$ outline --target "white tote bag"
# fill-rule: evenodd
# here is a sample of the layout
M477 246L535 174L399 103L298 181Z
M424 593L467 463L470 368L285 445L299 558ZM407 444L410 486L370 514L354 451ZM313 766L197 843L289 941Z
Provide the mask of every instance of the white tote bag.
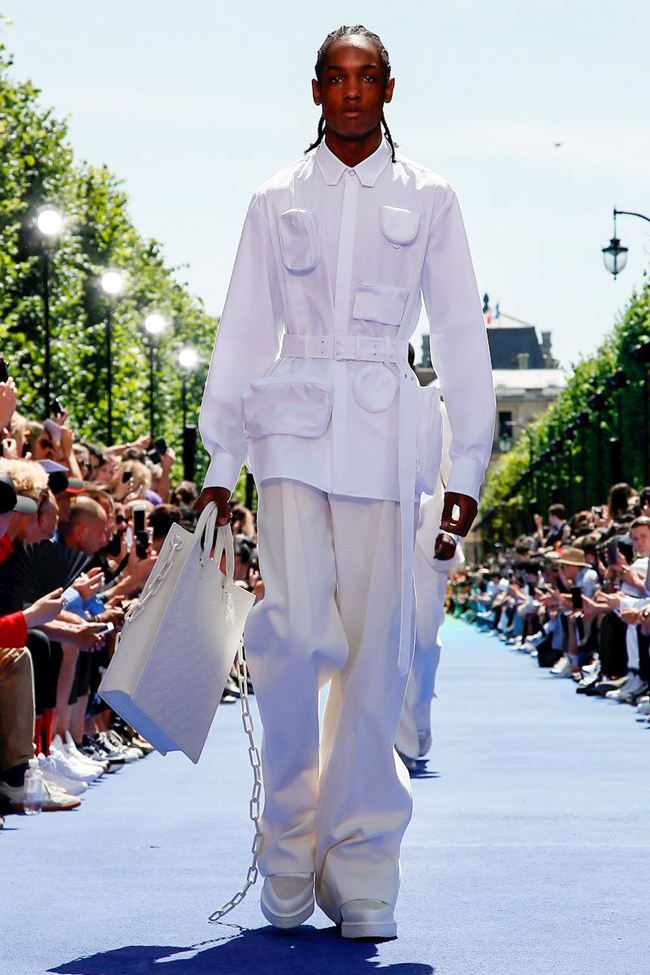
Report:
M157 561L138 602L128 614L113 657L101 683L99 694L120 716L163 754L175 750L183 751L194 763L198 762L243 634L246 618L255 600L254 595L233 583L234 553L232 532L229 525L218 528L212 558L211 551L218 513L216 504L210 503L203 511L194 533L173 524L163 545ZM226 554L226 576L219 568L224 550Z

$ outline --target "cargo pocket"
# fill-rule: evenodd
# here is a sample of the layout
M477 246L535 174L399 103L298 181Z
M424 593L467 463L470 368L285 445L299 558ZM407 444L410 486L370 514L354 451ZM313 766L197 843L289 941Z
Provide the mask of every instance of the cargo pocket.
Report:
M288 270L298 273L305 273L314 269L320 261L320 243L315 224L313 214L305 208L292 208L280 214L279 225L280 246L284 264Z
M352 312L353 320L370 321L400 327L409 293L407 289L399 287L370 284L360 284L357 288L355 295Z
M245 436L253 440L276 434L290 435L308 438L317 438L323 435L329 424L332 411L332 391L326 384L290 379L270 378L253 381L245 387L242 398Z
M393 371L383 363L373 363L359 370L353 381L353 392L356 402L365 410L372 413L384 412L392 406L398 390L398 381Z
M381 207L380 222L382 232L392 245L397 248L413 243L419 232L421 217L418 211L385 205Z
M416 455L416 493L435 494L442 456L442 416L438 389L434 386L417 387Z

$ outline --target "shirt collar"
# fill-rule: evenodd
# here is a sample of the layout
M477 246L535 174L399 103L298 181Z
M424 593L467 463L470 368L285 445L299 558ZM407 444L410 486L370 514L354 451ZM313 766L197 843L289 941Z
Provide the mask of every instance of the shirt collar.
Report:
M391 156L391 149L384 137L378 148L369 156L352 169L344 164L329 148L323 140L317 148L316 157L325 182L329 185L334 185L338 183L343 173L349 170L355 172L363 186L370 187L374 186L387 164Z

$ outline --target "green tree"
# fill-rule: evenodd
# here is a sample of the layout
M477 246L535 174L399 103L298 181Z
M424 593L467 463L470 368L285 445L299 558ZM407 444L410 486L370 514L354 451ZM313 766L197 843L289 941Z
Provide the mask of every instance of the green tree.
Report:
M625 480L637 487L643 486L648 464L648 430L646 424L646 385L650 380L650 363L638 362L633 350L650 341L650 282L646 277L643 287L633 293L627 306L595 353L575 363L566 387L548 411L529 424L514 447L500 458L488 474L481 500L482 536L488 546L498 542L511 542L515 535L531 529L528 501L535 497L543 508L552 501L552 487L558 487L564 502L571 512L605 501L613 476L610 440L616 438L621 440L622 468ZM611 377L621 370L626 383L621 389L612 388ZM529 471L533 460L538 462L537 470Z
M0 44L0 348L19 387L19 410L31 418L43 417L43 243L33 226L38 207L50 202L65 214L65 230L51 251L52 389L70 411L72 425L81 439L106 442L106 332L107 300L99 290L99 277L108 266L125 270L129 282L123 298L115 304L113 318L113 428L115 441L127 440L148 431L149 362L140 324L149 309L161 310L174 326L159 339L156 357L157 405L156 435L165 437L180 456L182 434L181 375L175 358L182 344L192 344L202 355L201 367L187 379L188 422L195 422L218 320L206 314L202 303L179 278L179 269L166 265L160 242L140 237L129 215L128 198L119 179L106 168L76 161L67 137L67 126L39 103L39 92L30 81L18 81L11 76L12 60L5 46ZM207 465L207 456L199 444L197 455L198 480ZM180 477L180 462L174 472Z

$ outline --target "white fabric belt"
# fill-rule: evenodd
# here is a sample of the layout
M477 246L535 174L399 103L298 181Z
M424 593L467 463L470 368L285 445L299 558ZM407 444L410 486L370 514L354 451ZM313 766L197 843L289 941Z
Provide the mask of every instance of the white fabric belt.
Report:
M280 356L285 357L391 362L395 363L406 360L408 348L408 342L404 340L363 335L332 334L322 335L299 335L286 333L283 338Z
M399 377L399 495L401 531L401 563L402 591L398 664L400 673L405 674L410 670L414 639L412 620L413 596L413 551L415 539L415 503L416 455L415 438L417 407L417 382L415 374L408 364L408 340L357 335L334 334L322 335L301 335L284 333L280 355L284 357L391 362L400 364Z

